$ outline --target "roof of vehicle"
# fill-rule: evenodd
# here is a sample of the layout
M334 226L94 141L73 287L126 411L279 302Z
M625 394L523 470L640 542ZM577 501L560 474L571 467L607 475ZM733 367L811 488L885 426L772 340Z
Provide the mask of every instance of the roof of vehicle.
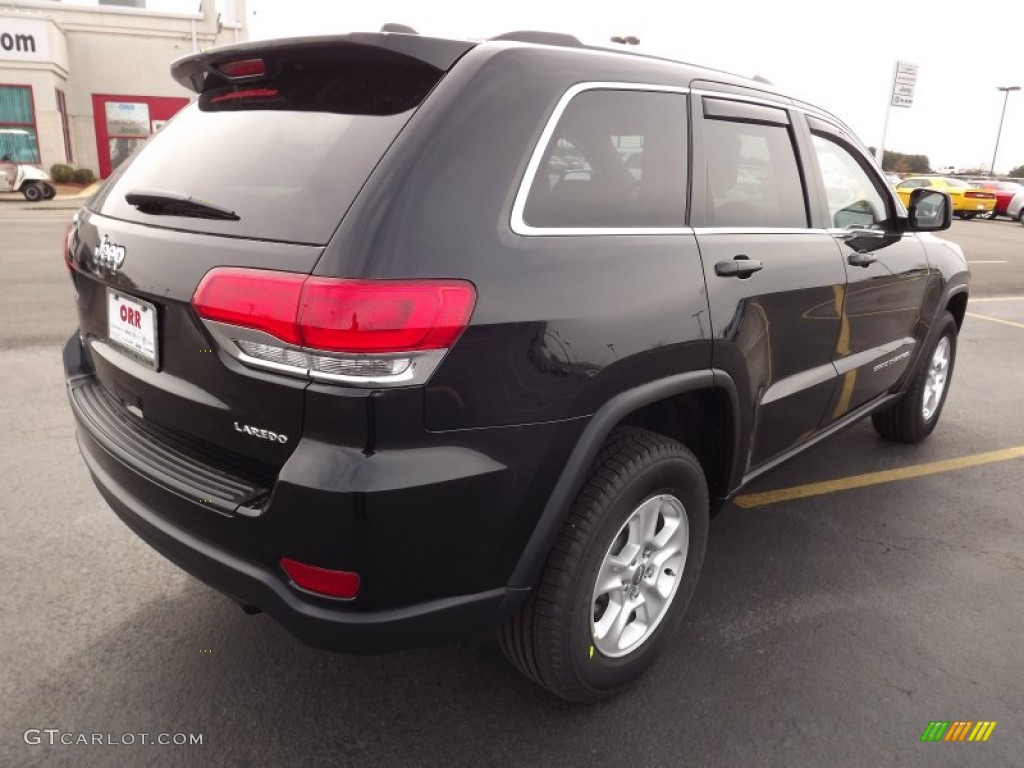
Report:
M616 55L636 61L666 62L686 67L693 79L714 81L746 87L788 99L765 78L747 77L666 57L629 49L620 45L597 46L585 44L572 35L551 32L522 31L507 33L483 40L432 37L402 32L361 32L333 35L294 37L244 42L220 47L182 57L171 64L174 77L185 86L195 89L186 76L200 70L209 71L217 64L260 52L307 47L317 47L348 43L365 45L386 49L413 57L443 69L448 67L461 55L472 48L480 46L528 46L544 49L570 49Z
M185 56L171 64L172 75L180 84L197 92L201 91L207 74L218 75L216 65L264 52L301 48L322 48L337 44L355 44L383 49L398 55L411 57L443 70L449 68L466 53L475 48L532 48L542 52L578 51L585 55L615 56L628 63L629 69L623 68L622 81L642 82L645 72L657 83L657 70L667 64L678 68L679 79L700 85L711 84L739 89L757 96L819 113L842 126L853 137L855 133L839 118L818 106L787 95L761 76L748 77L663 56L636 50L620 44L589 45L568 34L538 31L520 31L507 33L486 39L457 39L425 36L409 32L383 31L251 41L224 46ZM385 25L385 29L394 30L402 25Z

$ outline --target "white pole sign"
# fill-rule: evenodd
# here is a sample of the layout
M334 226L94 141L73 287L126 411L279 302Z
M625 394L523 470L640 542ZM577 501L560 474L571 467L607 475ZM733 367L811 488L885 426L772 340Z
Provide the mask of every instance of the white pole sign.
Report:
M912 107L913 99L917 75L917 65L906 62L897 62L891 99L891 106L902 107Z

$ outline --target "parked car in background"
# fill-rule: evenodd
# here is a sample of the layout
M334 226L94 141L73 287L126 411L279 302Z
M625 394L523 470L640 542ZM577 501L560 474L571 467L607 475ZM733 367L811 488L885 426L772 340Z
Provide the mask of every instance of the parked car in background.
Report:
M1007 207L1006 215L1024 225L1024 186L1021 191L1017 192L1010 201Z
M898 174L890 172L886 172L885 176L888 181L895 186L895 185L899 184L902 180L901 176Z
M909 205L910 197L913 190L919 188L937 189L948 194L953 202L953 215L963 219L972 219L978 216L987 216L995 209L996 203L995 193L970 184L963 180L946 177L911 177L896 185L896 191L905 205Z
M995 219L1000 215L1007 215L1008 207L1015 194L1024 190L1024 185L1010 181L989 180L981 179L971 179L967 182L983 189L994 192L996 196L996 206L987 218Z

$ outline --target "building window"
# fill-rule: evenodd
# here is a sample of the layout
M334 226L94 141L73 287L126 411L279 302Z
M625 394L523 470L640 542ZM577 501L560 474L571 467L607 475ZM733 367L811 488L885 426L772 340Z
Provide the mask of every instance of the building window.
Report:
M56 98L58 109L61 119L61 123L63 135L66 163L73 163L73 159L70 135L70 130L66 104L65 92L60 89L56 89Z
M16 86L0 85L0 162L33 163L40 162L31 88L27 86Z

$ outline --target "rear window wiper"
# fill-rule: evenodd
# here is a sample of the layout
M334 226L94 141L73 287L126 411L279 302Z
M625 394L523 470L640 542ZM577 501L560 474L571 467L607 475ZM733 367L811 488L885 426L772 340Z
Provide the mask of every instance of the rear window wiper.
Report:
M197 199L185 194L170 191L135 189L125 195L126 202L145 214L177 216L209 219L239 221L240 217L235 212L205 200Z

